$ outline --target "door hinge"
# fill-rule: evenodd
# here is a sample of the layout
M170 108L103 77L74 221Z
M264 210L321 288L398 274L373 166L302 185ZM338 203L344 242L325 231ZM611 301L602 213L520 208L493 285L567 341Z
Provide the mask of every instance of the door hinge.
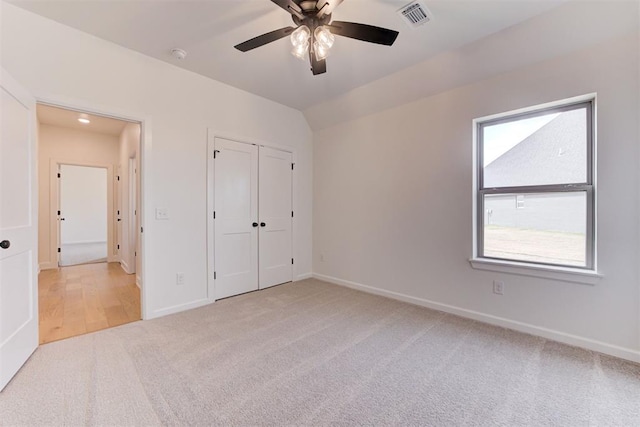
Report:
M117 214L118 215L120 215L120 211L118 209Z
M58 217L59 216L61 215L61 211L59 209L57 212Z
M292 257L291 262L292 266L294 264L294 260Z
M137 210L134 210L134 216L137 215Z
M142 233L143 233L144 230L142 226L140 229L141 234Z
M57 252L60 253L61 253L61 248L57 248Z
M120 176L117 176L117 180L120 181Z
M216 219L216 213L214 210L213 215L213 219Z
M137 252L134 251L134 257L137 257Z
M118 243L117 247L118 251L120 249L120 245Z
M61 174L59 173L57 173L57 178L61 178Z
M291 170L294 170L294 167L295 163L291 163Z
M217 155L220 151L218 150L214 150L214 159L218 158L217 157Z
M294 215L294 211L291 212L291 216L293 219Z
M218 279L217 278L217 274L214 270L214 280Z

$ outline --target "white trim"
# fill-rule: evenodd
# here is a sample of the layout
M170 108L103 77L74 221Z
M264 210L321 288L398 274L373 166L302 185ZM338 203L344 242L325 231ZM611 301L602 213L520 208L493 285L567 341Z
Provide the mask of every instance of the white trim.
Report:
M56 269L58 268L58 264L53 262L44 262L39 264L39 270L41 271L45 270Z
M296 277L294 281L300 281L312 278L314 277L313 273L309 272L309 273L300 274Z
M133 274L133 272L129 267L125 260L121 259L120 262L121 266L125 272L125 273L129 274Z
M140 138L140 189L139 226L145 228L152 223L152 217L147 221L147 213L146 206L151 206L152 196L152 189L145 186L147 178L153 175L150 161L152 149L152 117L147 115L139 114L94 104L88 104L83 100L71 98L65 98L58 95L40 94L35 97L37 103L108 117L140 124L141 129ZM143 279L146 275L147 256L146 245L146 237L146 233L140 233L140 247L141 257L139 274ZM141 290L141 316L143 320L148 318L150 309L147 303L149 299L149 290L145 286ZM37 167L37 158L33 160Z
M640 363L640 351L618 346L587 338L525 323L483 313L408 295L361 284L354 282L320 274L314 273L313 277L320 280L358 290L368 293L382 296L409 303L494 325L521 332L542 337L551 340L621 358L635 362Z
M101 241L93 240L87 240L85 241L74 241L65 243L65 245L85 244L103 243L107 243L107 241L99 240Z
M593 285L597 284L603 276L603 275L595 271L582 269L559 266L541 265L513 261L486 259L488 258L474 258L469 260L471 266L475 269L505 273L524 276L536 277L561 281Z
M193 309L208 305L213 302L209 298L205 298L191 302L168 307L153 311L150 316L148 316L146 320L152 319Z
M140 289L142 289L141 283L141 279L140 275L136 274L136 281L135 279L136 286Z

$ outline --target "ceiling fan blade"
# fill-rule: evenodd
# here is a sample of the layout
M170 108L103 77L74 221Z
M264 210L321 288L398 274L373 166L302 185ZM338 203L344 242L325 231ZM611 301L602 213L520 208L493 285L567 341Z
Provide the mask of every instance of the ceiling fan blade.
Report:
M248 51L262 46L272 42L278 40L291 34L295 29L294 27L285 27L256 37L239 44L234 47L242 52L246 52Z
M313 75L317 75L321 74L326 73L327 69L326 63L326 59L318 60L316 58L314 53L310 53L311 61L311 68Z
M328 27L333 34L368 42L390 46L392 46L400 32L384 28L364 24L338 21L333 21Z
M316 7L319 11L317 15L319 19L320 18L325 15L331 14L335 8L341 4L345 0L319 0Z
M292 0L270 0L274 3L280 7L288 12L288 13L297 15L300 18L302 18L302 10L298 4L297 4Z

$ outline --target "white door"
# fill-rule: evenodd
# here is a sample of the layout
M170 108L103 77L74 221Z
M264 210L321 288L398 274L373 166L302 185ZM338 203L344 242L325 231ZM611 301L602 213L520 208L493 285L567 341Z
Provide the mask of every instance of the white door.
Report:
M292 153L260 146L259 165L259 202L260 222L259 247L259 277L260 289L292 281L292 215Z
M240 143L224 139L216 138L215 143L214 177L215 181L214 208L215 217L214 221L215 245L214 253L215 265L215 300L259 289L258 288L258 146Z
M10 77L3 69L0 81L1 90L0 121L0 242L0 328L0 390L2 390L34 351L38 345L37 264L37 204L35 164L35 100Z

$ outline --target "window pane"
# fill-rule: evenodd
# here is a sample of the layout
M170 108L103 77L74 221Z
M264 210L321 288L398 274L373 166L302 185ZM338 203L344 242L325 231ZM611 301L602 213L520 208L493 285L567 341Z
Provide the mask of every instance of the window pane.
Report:
M578 109L491 125L482 126L483 178L484 188L579 183L587 183L587 109L583 107Z
M552 264L586 267L586 250L587 196L585 190L577 192L532 194L501 194L484 196L484 257ZM518 200L523 202L518 206Z

